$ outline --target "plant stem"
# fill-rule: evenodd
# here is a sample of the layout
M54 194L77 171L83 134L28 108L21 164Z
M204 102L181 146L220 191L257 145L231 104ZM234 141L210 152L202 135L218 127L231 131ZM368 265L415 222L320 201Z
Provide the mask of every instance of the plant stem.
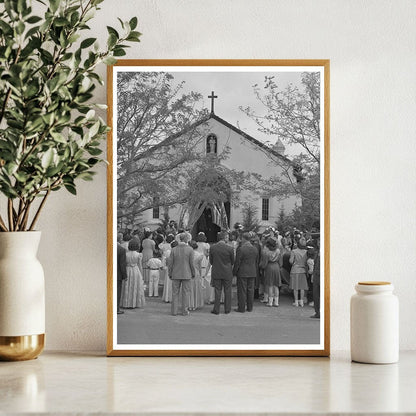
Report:
M28 201L26 205L25 204L25 209L23 218L21 223L20 228L23 231L25 231L27 225L29 213L30 207L33 201L33 199L29 201Z
M8 217L9 227L9 231L14 231L13 216L13 200L9 198L8 201Z
M29 231L32 231L37 221L41 211L43 207L50 192L50 189L48 189L48 190L43 198L39 207L35 215L29 228Z
M21 227L23 217L25 213L26 203L21 199L19 202L18 215L15 224L15 229L16 231L20 231L22 230Z
M1 231L6 231L6 232L8 231L6 226L0 214L0 227Z

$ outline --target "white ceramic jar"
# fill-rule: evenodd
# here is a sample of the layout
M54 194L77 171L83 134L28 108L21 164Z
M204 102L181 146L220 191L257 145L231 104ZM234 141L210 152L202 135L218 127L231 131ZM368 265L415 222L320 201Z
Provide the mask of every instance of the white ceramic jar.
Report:
M394 288L390 282L359 282L355 287L357 293L351 297L350 311L351 337L351 357L352 361L365 363L382 364L394 363L398 361L399 355L399 307L397 297L392 293Z

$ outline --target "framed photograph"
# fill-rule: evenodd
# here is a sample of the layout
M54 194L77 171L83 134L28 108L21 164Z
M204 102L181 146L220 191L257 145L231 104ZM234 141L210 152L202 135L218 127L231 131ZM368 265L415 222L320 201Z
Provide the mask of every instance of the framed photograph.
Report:
M329 234L329 60L122 60L108 68L108 236L108 328L107 353L111 356L328 356L330 347Z

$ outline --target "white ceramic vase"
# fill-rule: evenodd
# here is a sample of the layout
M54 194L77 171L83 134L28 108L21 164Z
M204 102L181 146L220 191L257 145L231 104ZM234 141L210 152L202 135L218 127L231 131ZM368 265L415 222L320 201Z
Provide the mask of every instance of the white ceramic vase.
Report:
M351 357L352 361L375 364L386 364L398 362L399 356L399 312L398 299L393 293L394 286L388 282L373 282L359 282L355 287L357 293L351 297L350 313L351 333Z
M45 294L43 269L36 256L42 232L36 231L27 232L0 232L0 360L24 360L36 358L41 352L44 346L45 322Z

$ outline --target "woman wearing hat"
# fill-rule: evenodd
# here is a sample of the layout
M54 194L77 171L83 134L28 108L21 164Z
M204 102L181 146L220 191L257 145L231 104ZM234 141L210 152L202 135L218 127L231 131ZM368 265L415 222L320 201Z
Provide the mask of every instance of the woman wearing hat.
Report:
M306 275L307 271L307 258L306 241L304 237L301 237L298 241L296 248L292 250L289 262L292 264L290 275L290 288L293 289L294 299L293 306L304 306L304 291L308 289L307 279Z
M276 240L272 238L268 238L262 252L260 267L264 269L264 281L265 291L268 295L268 301L267 306L279 306L279 288L281 285L280 261L281 253L277 246Z

